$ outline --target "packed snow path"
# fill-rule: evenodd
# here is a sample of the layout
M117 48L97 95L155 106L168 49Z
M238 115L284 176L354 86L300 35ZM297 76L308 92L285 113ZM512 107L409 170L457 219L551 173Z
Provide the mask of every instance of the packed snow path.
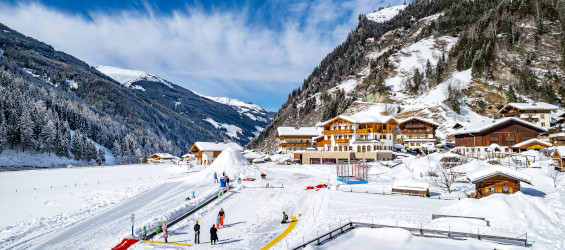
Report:
M103 211L97 215L77 223L59 232L44 237L38 237L33 243L43 242L35 246L31 241L13 246L19 248L28 248L32 247L38 249L52 248L63 249L80 248L76 246L92 246L100 244L99 241L105 241L109 236L121 234L130 222L130 215L134 212L139 216L146 216L159 211L163 203L170 203L171 198L175 193L186 192L183 187L182 182L178 181L163 184L151 190L122 203Z

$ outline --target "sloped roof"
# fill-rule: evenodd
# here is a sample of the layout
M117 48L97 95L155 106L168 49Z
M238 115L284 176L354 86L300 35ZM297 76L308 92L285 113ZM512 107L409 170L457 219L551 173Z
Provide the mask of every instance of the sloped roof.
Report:
M195 146L201 151L222 151L225 149L230 147L235 149L239 151L243 151L243 149L241 146L234 142L195 142L194 145Z
M494 176L501 175L509 177L526 183L531 184L532 177L526 174L513 169L501 166L491 166L487 167L481 167L467 173L467 178L470 182L474 184L481 181Z
M562 159L563 158L565 157L565 146L557 146L552 154L554 154L556 151Z
M552 146L552 144L546 141L540 139L534 138L527 140L516 144L512 146L512 147L516 148L524 146L528 144L536 142L545 146L550 147Z
M407 122L411 120L418 120L423 122L428 123L437 127L440 125L432 120L422 118L418 117L412 117L405 119L397 121L401 124Z
M430 186L428 183L422 182L418 182L407 180L401 180L394 182L393 187L395 189L411 190L426 191L429 187Z
M167 153L156 153L154 154L150 157L156 156L162 159L173 159L176 157L172 155Z
M455 135L468 134L479 133L491 128L492 128L510 121L514 121L516 122L535 129L541 132L548 132L547 128L542 127L532 123L522 120L518 118L510 117L500 119L496 120L493 122L486 125L478 126L474 126L470 125L467 129L459 131L454 132L449 135Z
M278 136L282 137L287 136L302 136L315 137L320 135L316 127L279 127L278 126L277 131Z
M565 133L558 133L550 135L550 138L552 138L565 137Z
M374 114L367 112L361 112L350 116L346 115L340 115L336 117L326 121L318 123L316 126L324 126L336 119L339 118L355 123L359 124L360 123L386 123L392 120L398 123L398 121L392 116L385 116Z
M538 102L534 103L509 103L504 107L500 110L497 112L499 113L506 109L508 107L513 107L519 110L557 110L558 108L557 106L543 102Z

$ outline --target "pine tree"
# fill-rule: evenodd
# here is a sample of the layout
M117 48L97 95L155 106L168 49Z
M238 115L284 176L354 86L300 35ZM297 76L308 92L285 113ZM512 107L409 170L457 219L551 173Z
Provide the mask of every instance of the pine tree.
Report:
M45 148L49 155L50 157L51 152L52 152L56 144L55 140L56 136L56 129L54 124L52 120L48 120L46 124L44 129L42 130L41 139L45 144Z
M517 98L516 93L513 87L514 86L509 86L508 91L506 93L506 98L508 103L513 103L517 102Z
M0 154L6 147L7 149L7 140L8 142L7 133L6 122L4 117L2 113L0 113L0 118L1 116L0 123Z
M31 119L31 118L30 114L28 110L24 108L20 116L19 122L20 132L20 139L22 148L22 152L25 152L26 148L32 148L35 144L35 142L33 136L33 131L34 123Z
M105 153L104 149L100 148L98 149L97 158L97 162L99 165L103 165L106 162Z

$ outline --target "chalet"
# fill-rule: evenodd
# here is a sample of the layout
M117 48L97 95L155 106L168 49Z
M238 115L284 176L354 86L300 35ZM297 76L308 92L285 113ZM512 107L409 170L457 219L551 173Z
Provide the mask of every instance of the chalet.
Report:
M499 166L493 166L491 167L482 167L468 173L467 172L467 177L470 182L476 186L476 198L481 198L496 193L511 194L520 191L520 181L531 185L532 177L516 170L510 168Z
M182 157L183 161L187 162L190 161L197 159L195 158L195 154L193 153L186 153L188 154L184 154Z
M513 117L521 119L532 123L536 125L541 127L548 128L551 126L551 117L550 112L558 109L557 106L542 102L538 102L536 103L509 103L500 110L497 114L507 117Z
M303 163L316 164L334 164L338 162L348 162L355 159L365 159L366 161L387 160L392 158L393 142L393 127L399 123L393 117L387 116L379 116L366 112L362 112L351 116L342 115L327 121L317 124L317 126L323 128L323 137L316 137L315 140L319 151L304 151L301 155Z
M276 137L279 145L279 149L283 154L292 153L296 151L304 150L309 147L312 147L313 137L317 137L320 133L318 131L316 127L277 127Z
M513 149L519 153L523 151L532 150L548 149L549 147L553 147L551 143L543 139L532 138L532 139L527 140L516 144L512 146Z
M150 162L154 163L158 163L171 161L176 158L176 157L170 154L166 153L156 153L150 156Z
M437 140L435 133L436 130L439 125L433 121L417 117L412 117L407 119L400 121L398 125L402 132L397 135L397 139L402 140L405 148L410 148L433 147Z
M243 151L243 148L236 143L232 142L195 142L192 146L189 151L191 153L195 153L194 156L197 160L197 164L204 165L210 165L219 154L226 148L231 147L239 151Z
M564 162L565 158L565 146L556 146L554 150L551 155L551 157L555 162L556 168L560 170L561 171L565 171L565 166Z
M529 122L517 118L510 117L497 120L490 123L485 123L476 127L471 126L464 130L457 131L451 134L455 139L455 151L460 154L481 159L493 157L493 152L498 150L507 153L513 152L512 146L518 145L522 142L527 141L533 138L537 138L540 133L547 133L547 129ZM494 145L497 147L490 147Z
M565 133L556 133L558 134L554 134L550 135L550 140L553 146L565 146Z
M393 183L392 194L400 194L407 195L424 197L428 197L430 196L429 189L429 184L427 183L422 182L406 181L397 181Z

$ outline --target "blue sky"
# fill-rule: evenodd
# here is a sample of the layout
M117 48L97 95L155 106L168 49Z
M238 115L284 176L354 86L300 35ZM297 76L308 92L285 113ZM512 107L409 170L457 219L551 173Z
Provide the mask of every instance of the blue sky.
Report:
M48 1L0 1L0 22L27 35L52 45L57 49L73 55L91 65L106 65L124 68L142 70L162 77L186 88L210 96L225 96L259 104L268 110L276 111L286 99L291 90L298 87L320 61L336 46L344 41L350 31L356 27L358 15L369 13L383 6L403 4L404 0L347 0L343 1L323 0L308 1L296 0L246 1L95 1L62 0Z

